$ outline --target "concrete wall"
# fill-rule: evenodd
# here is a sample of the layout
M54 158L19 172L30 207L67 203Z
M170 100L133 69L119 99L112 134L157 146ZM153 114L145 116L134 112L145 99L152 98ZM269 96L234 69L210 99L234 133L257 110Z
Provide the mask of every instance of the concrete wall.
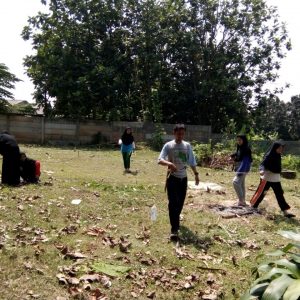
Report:
M150 140L155 132L155 124L148 122L109 122L90 120L79 120L81 121L62 119L48 119L41 116L28 116L12 114L6 115L0 113L0 131L6 130L16 137L19 143L41 143L64 144L90 144L97 138L110 143L117 142L127 125L131 126L136 142ZM202 142L208 142L211 137L211 126L187 125L186 140ZM168 140L172 139L173 124L162 124L164 132L164 140Z

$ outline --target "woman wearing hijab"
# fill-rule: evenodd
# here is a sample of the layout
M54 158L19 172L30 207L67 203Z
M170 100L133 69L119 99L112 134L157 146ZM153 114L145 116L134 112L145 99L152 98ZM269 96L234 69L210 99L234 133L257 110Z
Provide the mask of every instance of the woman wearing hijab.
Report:
M3 132L0 136L0 153L3 157L2 169L2 173L1 180L2 184L6 184L16 186L20 184L20 154L19 147L15 138L7 132Z
M132 152L136 149L135 148L134 138L132 134L132 131L130 127L127 127L124 132L119 142L121 145L121 149L123 160L125 171L127 173L131 173L130 168L130 160Z
M233 185L235 190L238 197L238 201L237 206L246 206L246 198L245 179L247 174L250 170L251 165L252 161L252 157L251 150L248 145L248 141L246 135L237 135L236 140L237 144L237 148L235 153L231 155L231 158L234 159L235 164L234 166L236 174L233 180Z
M270 149L265 155L263 160L260 166L260 170L261 180L256 192L252 198L250 202L253 207L257 208L264 198L265 195L271 186L276 196L276 198L279 206L285 217L291 218L296 216L289 212L290 207L287 203L284 197L284 192L281 185L281 178L280 174L282 169L281 164L281 155L284 149L284 143L278 141L274 142Z

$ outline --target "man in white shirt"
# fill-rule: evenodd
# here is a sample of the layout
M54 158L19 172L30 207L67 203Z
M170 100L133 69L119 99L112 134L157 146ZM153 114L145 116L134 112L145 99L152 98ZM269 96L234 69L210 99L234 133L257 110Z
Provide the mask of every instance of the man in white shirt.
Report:
M199 174L196 169L196 161L190 144L183 140L186 129L183 124L176 124L173 131L174 135L174 140L166 143L163 147L158 159L158 164L168 167L168 172L166 186L169 204L168 204L171 229L170 239L173 241L178 241L178 233L180 225L180 215L183 207L187 189L187 166L190 166L195 176L195 184L199 185Z

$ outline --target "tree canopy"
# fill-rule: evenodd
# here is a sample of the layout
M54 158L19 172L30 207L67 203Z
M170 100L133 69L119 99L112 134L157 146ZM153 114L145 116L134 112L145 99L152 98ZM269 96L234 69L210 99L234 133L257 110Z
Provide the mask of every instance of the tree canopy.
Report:
M231 119L235 119L239 127L248 122L250 105L254 102L259 103L272 94L264 85L275 80L280 66L280 61L291 47L285 26L280 22L276 8L267 6L265 0L67 0L41 0L49 9L49 13L42 13L30 18L22 33L23 38L32 42L35 54L26 57L24 62L28 74L35 86L35 98L38 104L43 107L46 114L77 118L81 117L131 121L148 119L159 122L180 122L212 125L213 131L221 131Z
M9 105L6 100L7 99L12 99L14 98L11 90L14 89L15 85L14 84L19 81L20 81L15 75L11 73L6 65L2 63L0 63L0 112L5 112L9 111Z

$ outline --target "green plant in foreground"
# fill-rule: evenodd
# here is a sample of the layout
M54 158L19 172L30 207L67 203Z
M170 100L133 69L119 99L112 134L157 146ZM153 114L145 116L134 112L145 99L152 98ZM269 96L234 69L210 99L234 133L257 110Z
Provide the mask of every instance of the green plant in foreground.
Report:
M268 262L263 262L259 267L254 270L254 272L258 277L254 282L249 291L241 297L241 300L255 299L268 300L296 300L300 299L300 251L299 253L300 245L300 233L296 233L291 231L279 231L278 233L287 238L292 239L297 243L289 243L282 249L278 249L277 251L267 254L269 256L279 256L282 258Z

